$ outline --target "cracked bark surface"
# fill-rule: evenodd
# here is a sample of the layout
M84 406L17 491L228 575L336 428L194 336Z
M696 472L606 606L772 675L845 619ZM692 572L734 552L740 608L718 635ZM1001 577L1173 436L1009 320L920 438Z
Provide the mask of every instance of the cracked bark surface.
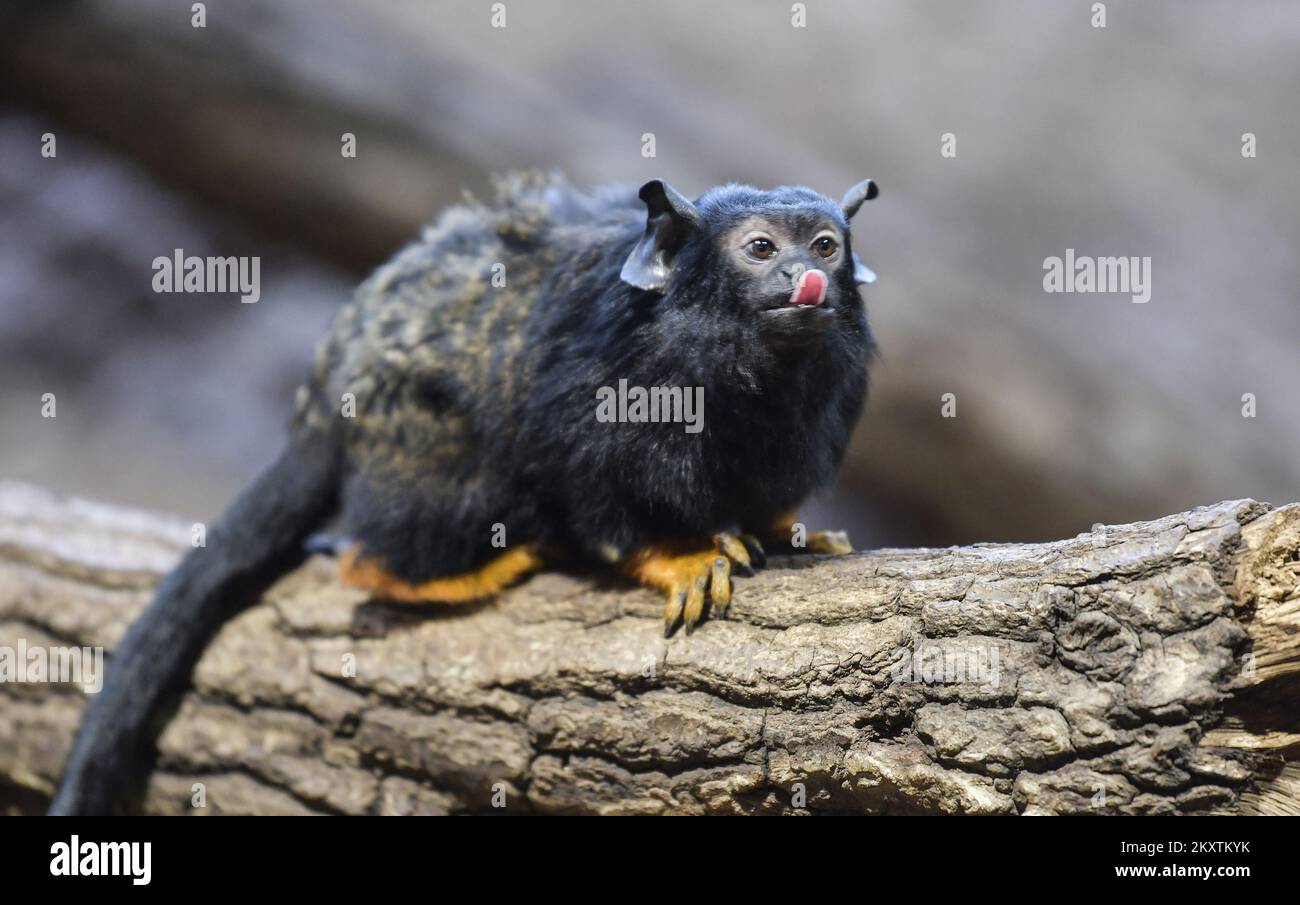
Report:
M483 606L413 608L379 603L334 583L332 562L318 556L271 588L261 603L225 627L195 670L194 685L159 738L160 759L142 806L150 813L190 813L193 783L204 783L209 813L448 813L485 811L611 813L1300 813L1300 507L1234 501L1051 543L873 551L840 558L786 557L753 578L737 578L730 618L664 641L657 595L592 576L548 572ZM0 484L0 647L102 645L109 651L190 539L190 526L173 519L63 498L29 485ZM51 795L85 699L74 685L4 682L0 684L0 806L12 812L39 812Z

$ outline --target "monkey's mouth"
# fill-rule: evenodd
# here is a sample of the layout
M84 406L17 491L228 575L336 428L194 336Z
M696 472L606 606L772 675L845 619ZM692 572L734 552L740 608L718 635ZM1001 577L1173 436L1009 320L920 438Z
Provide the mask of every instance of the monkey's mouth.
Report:
M770 315L797 312L827 311L831 310L825 303L829 281L827 275L819 269L801 271L793 282L793 288L789 296L780 303L769 307L764 313Z
M821 270L813 269L801 272L795 280L792 292L782 303L766 309L761 315L764 330L773 340L785 345L804 345L818 339L835 321L835 310L825 303L829 281L827 275Z
M793 321L820 320L822 315L830 313L833 309L825 304L829 280L823 271L816 269L801 271L794 281L793 289L789 296L780 303L766 309L763 313L769 320Z
M794 282L793 290L786 304L790 307L821 306L825 300L828 284L827 274L818 269L801 271Z

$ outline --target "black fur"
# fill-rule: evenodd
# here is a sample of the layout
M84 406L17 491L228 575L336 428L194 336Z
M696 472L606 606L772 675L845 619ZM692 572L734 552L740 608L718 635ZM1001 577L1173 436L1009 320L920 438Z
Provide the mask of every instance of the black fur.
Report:
M836 285L836 324L812 344L783 349L766 338L758 315L767 297L744 276L719 265L714 241L740 219L755 212L794 219L822 216L843 219L830 201L805 189L780 189L767 193L732 185L704 195L696 205L705 220L679 254L663 296L620 284L616 275L632 241L612 242L601 260L538 302L535 327L540 358L535 391L519 401L522 448L535 451L522 465L529 485L552 489L559 509L553 529L571 532L587 550L606 544L625 551L658 538L709 534L724 527L763 525L832 481L864 402L872 340L849 264L831 275ZM704 387L703 432L689 435L677 425L646 423L594 424L595 389L616 384L621 377L631 385Z
M125 785L145 756L164 699L180 690L195 659L217 628L300 557L299 546L339 506L342 533L400 577L413 582L468 571L496 554L494 525L502 524L508 545L536 542L609 559L653 541L710 535L717 530L766 524L832 481L864 402L873 341L856 287L846 214L875 192L865 183L849 193L844 207L808 189L723 186L689 202L659 184L582 195L554 178L512 177L503 185L498 206L456 207L362 286L320 349L314 377L300 393L293 440L284 457L240 496L202 549L192 552L163 584L149 610L129 632L112 659L105 688L86 713L52 813L101 812L131 791ZM792 290L788 272L749 272L730 263L718 244L738 223L757 215L805 232L820 223L833 223L845 241L829 277L825 309L771 313ZM703 430L691 434L675 423L597 423L596 391L622 379L634 386L703 387ZM492 274L502 264L508 285L492 286ZM805 251L797 263L824 266Z
M791 285L759 286L718 262L716 241L732 225L755 213L796 222L830 219L849 232L839 205L805 188L756 189L731 184L708 192L695 204L703 221L682 236L665 293L637 289L620 280L620 271L645 230L645 207L631 190L584 196L551 181L509 186L500 211L477 210L462 223L446 217L430 238L399 255L392 283L361 301L403 319L397 335L412 324L428 355L412 367L409 341L374 344L343 331L347 349L330 352L329 359L353 364L318 374L315 397L325 409L358 383L374 408L384 400L383 432L402 431L377 451L374 426L347 425L353 475L344 494L344 532L411 582L466 571L501 551L491 545L490 525L503 524L510 544L538 541L581 551L628 550L657 538L710 533L722 526L759 523L797 505L833 478L865 399L872 338L853 278L850 248L831 277L835 322L806 341L787 342L766 332L759 313L775 293L789 294ZM631 385L704 387L704 430L693 435L672 424L595 422L596 390L623 378ZM467 300L461 287L428 286L429 276L449 270L448 256L481 273L504 262L511 288L472 294L458 316L478 342L467 347L446 330L447 309ZM483 326L484 307L503 300L515 320ZM394 347L404 356L400 374L374 363ZM371 309L359 319L371 324L383 314ZM393 299L420 286L418 297Z

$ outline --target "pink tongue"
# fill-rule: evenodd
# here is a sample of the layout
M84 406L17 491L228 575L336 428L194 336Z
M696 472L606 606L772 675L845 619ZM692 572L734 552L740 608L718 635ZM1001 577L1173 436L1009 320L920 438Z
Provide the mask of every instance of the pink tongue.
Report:
M789 302L791 306L813 306L820 305L824 299L827 286L827 276L823 271L816 269L803 271L797 280Z

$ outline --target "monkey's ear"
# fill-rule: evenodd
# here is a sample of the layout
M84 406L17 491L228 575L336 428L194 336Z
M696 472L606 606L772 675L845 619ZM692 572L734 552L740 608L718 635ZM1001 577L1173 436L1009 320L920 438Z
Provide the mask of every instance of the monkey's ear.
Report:
M867 179L852 187L843 197L841 201L842 212L846 220L851 220L859 209L863 202L878 197L878 187L872 180Z
M647 221L644 233L624 264L620 276L623 281L643 290L662 292L667 284L673 257L691 231L701 222L701 216L692 202L662 180L653 180L643 184L638 195L647 206Z
M877 278L875 273L866 266L856 252L852 252L853 274L855 284L861 285L875 282Z

